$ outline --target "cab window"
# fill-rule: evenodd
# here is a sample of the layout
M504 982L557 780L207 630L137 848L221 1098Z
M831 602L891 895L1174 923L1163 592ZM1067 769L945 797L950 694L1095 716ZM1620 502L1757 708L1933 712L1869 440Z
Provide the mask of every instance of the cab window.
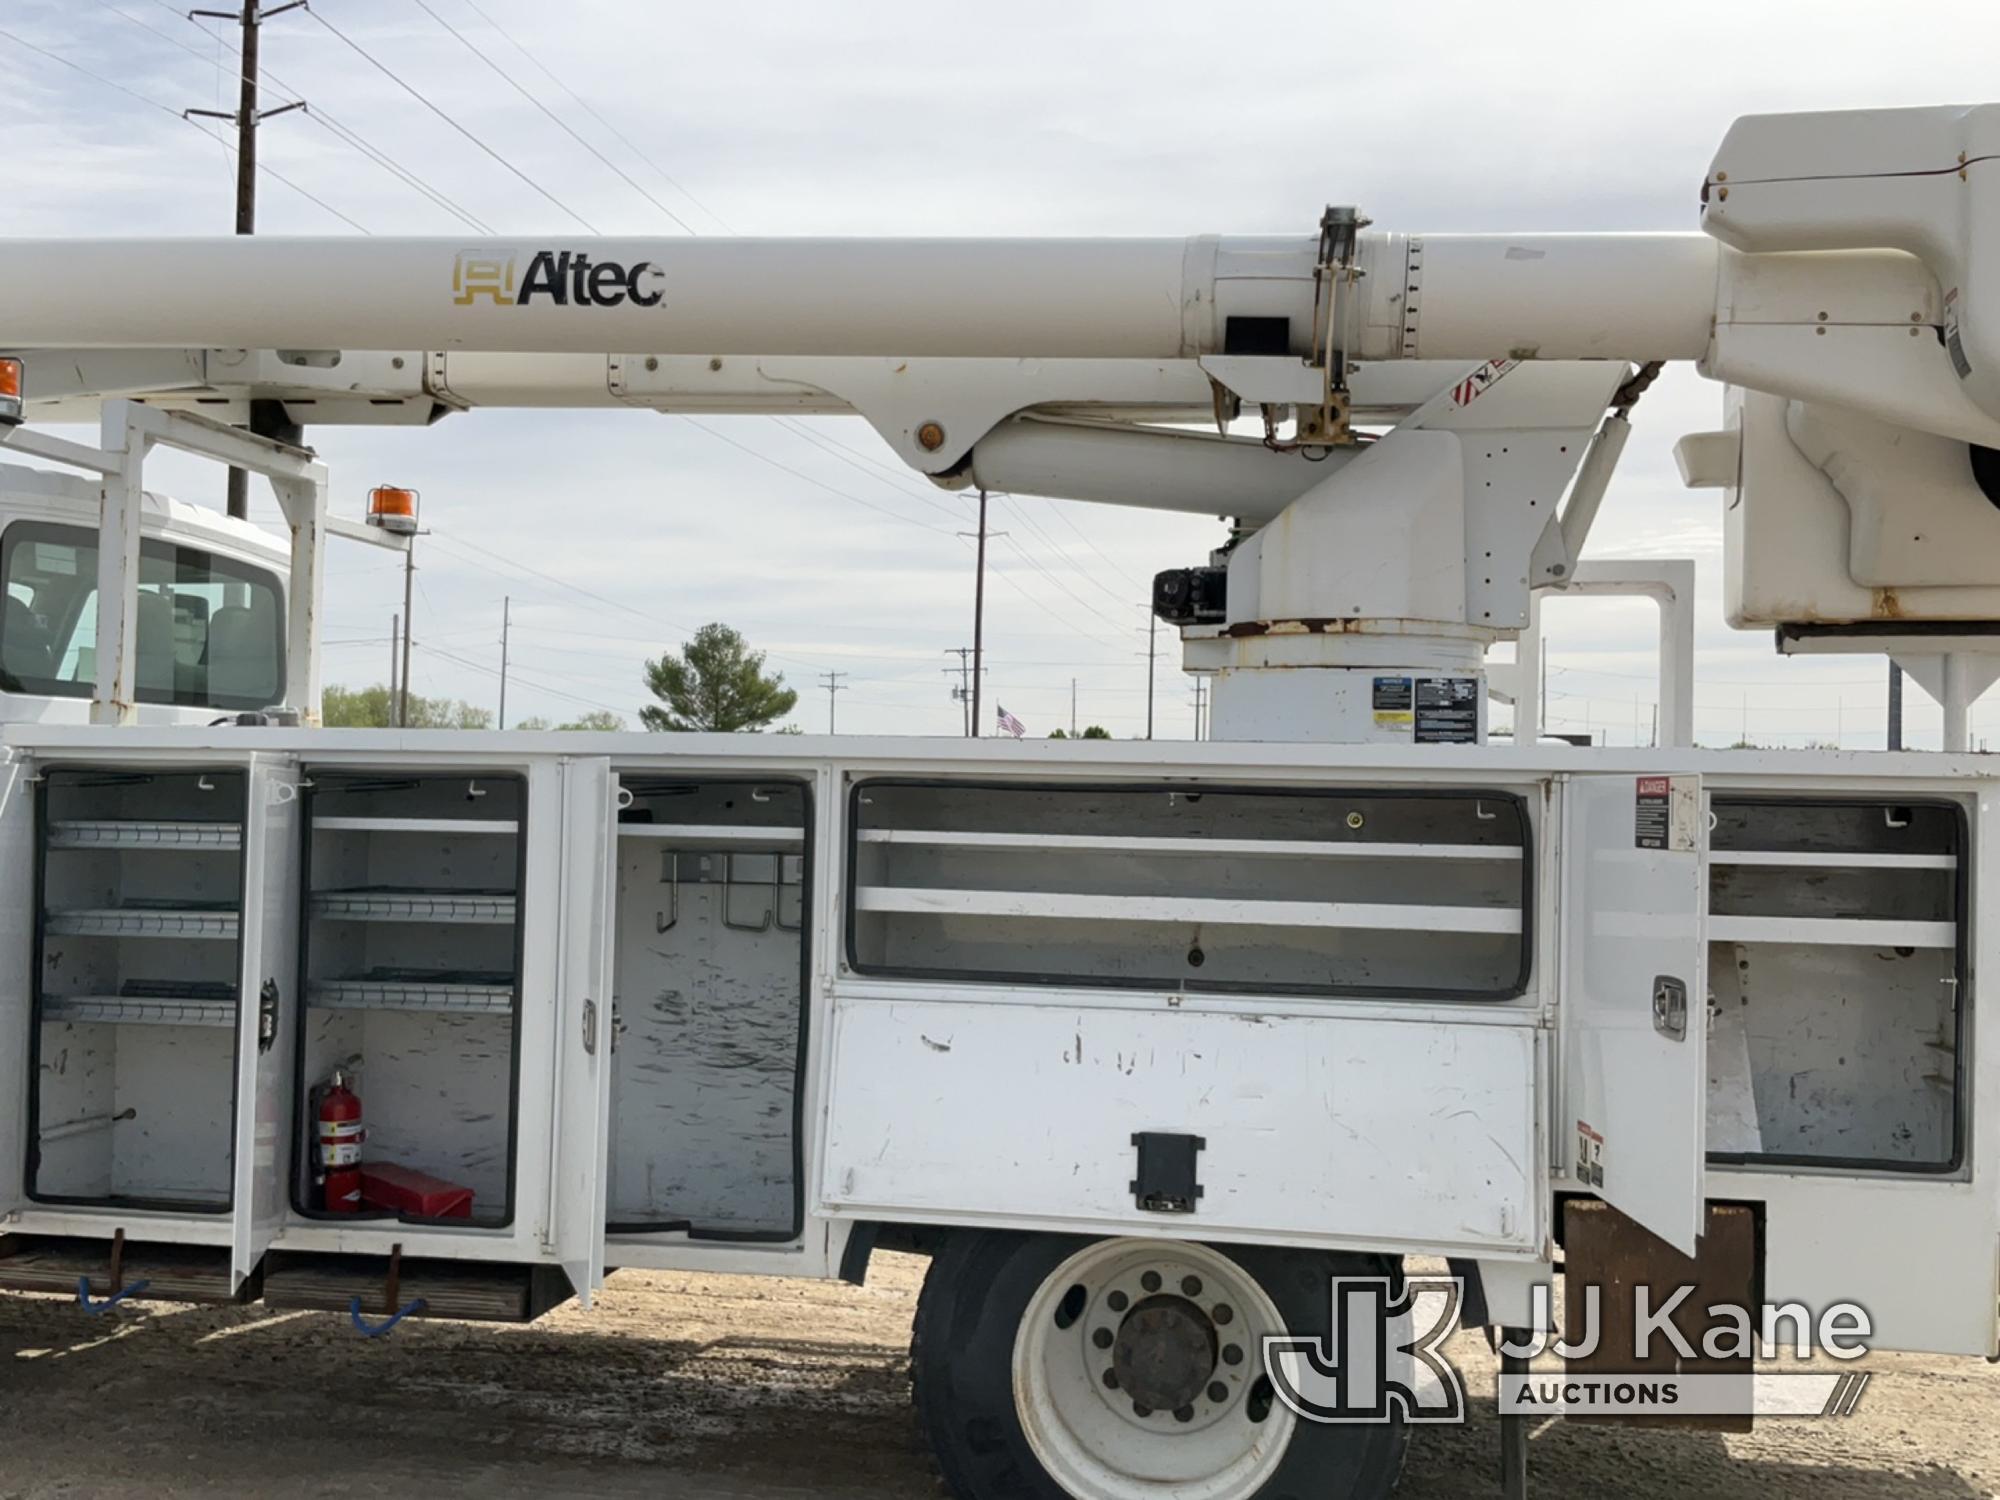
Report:
M145 539L141 546L136 667L137 699L144 703L227 709L262 708L283 701L283 596L278 577L267 571L163 540ZM49 696L90 697L96 689L97 535L88 529L19 521L0 534L0 575L5 587L4 617L0 617L0 690Z

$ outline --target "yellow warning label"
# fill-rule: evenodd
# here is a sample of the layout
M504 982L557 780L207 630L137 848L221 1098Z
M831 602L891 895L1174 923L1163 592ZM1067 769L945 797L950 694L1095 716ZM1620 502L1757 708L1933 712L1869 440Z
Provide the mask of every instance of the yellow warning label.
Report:
M1377 727L1386 728L1413 728L1415 720L1414 711L1399 711L1379 710L1374 713L1374 722Z

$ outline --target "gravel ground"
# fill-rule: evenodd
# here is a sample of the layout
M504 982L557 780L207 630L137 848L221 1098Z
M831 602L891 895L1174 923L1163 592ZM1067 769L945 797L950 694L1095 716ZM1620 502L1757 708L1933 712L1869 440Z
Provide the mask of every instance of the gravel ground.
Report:
M823 1496L934 1497L909 1414L906 1351L921 1260L880 1255L867 1286L632 1272L615 1274L592 1314L565 1308L526 1328L415 1321L379 1342L359 1339L337 1315L138 1305L95 1320L56 1298L0 1296L0 1500L84 1497L554 1496L751 1497ZM1768 1422L1752 1435L1687 1434L1555 1423L1536 1431L1532 1456L1537 1495L1699 1497L1703 1500L1952 1500L2000 1495L2000 1370L1972 1361L1877 1355L1864 1366L1877 1374L1856 1417L1840 1422ZM1462 1336L1451 1346L1476 1397L1470 1425L1418 1433L1400 1494L1410 1500L1476 1500L1497 1496L1491 1362L1481 1341Z

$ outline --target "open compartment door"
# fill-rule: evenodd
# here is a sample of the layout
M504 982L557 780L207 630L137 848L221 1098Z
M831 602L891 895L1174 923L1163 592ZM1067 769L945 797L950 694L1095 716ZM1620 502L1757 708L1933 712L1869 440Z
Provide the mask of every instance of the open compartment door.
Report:
M557 1014L556 1130L548 1238L581 1304L587 1307L604 1274L612 1020L612 915L615 908L615 826L618 783L606 760L585 759L564 761Z
M1702 1226L1706 1112L1706 830L1698 777L1583 774L1570 777L1564 790L1562 931L1563 1109L1557 1123L1572 1152L1571 1172L1576 1181L1689 1256L1694 1254Z
M34 811L33 764L27 757L0 751L0 869L14 873L14 886L0 906L0 1216L24 1207L25 1174L30 1124L28 1110L33 997L31 979L34 963Z
M292 758L252 755L243 828L242 866L241 965L238 983L238 1028L231 1280L232 1293L252 1274L283 1223L292 1150L295 1031L299 1017L300 936L303 845L299 820L300 765Z

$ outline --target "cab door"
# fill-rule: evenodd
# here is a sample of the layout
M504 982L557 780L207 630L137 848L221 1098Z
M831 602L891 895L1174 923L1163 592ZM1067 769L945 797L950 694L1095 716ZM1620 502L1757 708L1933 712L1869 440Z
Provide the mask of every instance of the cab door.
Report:
M569 759L563 763L563 825L560 858L558 955L556 1117L549 1241L580 1302L586 1308L604 1275L612 1019L612 930L615 901L615 828L618 780L605 759Z
M242 838L242 884L231 1276L234 1291L253 1273L284 1221L292 1147L295 1038L302 998L299 994L302 861L305 847L300 824L300 766L291 756L251 755Z
M1574 1180L1685 1253L1693 1256L1703 1223L1706 1109L1706 826L1698 777L1591 774L1569 776L1562 794L1562 941L1563 1109L1557 1121Z

